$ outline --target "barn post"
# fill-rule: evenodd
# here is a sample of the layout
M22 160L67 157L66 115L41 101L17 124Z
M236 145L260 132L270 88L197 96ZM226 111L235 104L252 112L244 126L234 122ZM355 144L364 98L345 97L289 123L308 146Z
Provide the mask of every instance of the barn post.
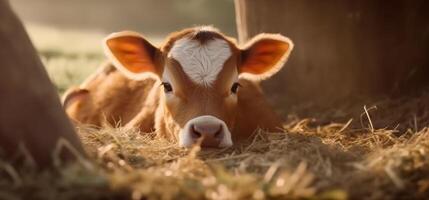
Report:
M46 166L52 164L52 153L60 138L67 140L78 152L84 155L84 151L78 138L70 122L67 118L60 103L58 95L47 74L21 22L13 12L7 0L0 0L0 113L0 148L5 157L13 156L19 149L18 145L23 144L34 159L41 166ZM66 153L64 158L71 158L71 154Z
M356 95L370 96L387 95L402 95L419 91L429 83L429 36L428 32L429 28L429 2L424 0L407 1L395 0L387 2L379 0L345 1L331 0L325 1L295 0L235 0L237 29L241 44L260 32L281 33L291 38L295 42L295 47L285 68L271 81L264 82L264 86L270 95L277 95L275 102L280 105L289 105L301 102L309 102L324 105Z

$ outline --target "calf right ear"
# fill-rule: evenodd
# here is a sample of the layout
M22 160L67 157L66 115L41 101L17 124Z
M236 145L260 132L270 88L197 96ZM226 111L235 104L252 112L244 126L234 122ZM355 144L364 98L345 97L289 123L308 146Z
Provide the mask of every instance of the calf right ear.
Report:
M109 36L105 38L103 46L106 55L118 70L125 74L129 78L137 80L141 80L150 77L158 78L162 72L162 67L159 60L161 53L159 49L155 47L151 44L139 34L135 32L128 31L119 32L110 34Z
M270 77L279 71L287 60L293 48L293 43L290 39L279 34L259 34L249 41L241 51L241 61L239 65L239 72L241 77L252 80L261 80L266 79Z

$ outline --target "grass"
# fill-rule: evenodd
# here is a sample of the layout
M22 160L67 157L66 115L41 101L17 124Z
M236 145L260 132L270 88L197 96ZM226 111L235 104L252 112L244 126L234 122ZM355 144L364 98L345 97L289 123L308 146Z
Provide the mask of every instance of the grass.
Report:
M231 148L217 150L202 150L197 147L190 149L184 149L157 137L154 133L142 134L134 130L110 127L99 130L86 126L77 127L80 136L92 159L69 164L57 163L57 167L53 170L40 173L35 171L30 161L23 168L15 168L4 160L0 162L0 199L412 199L425 199L429 194L429 106L429 93L423 92L417 96L392 99L361 99L319 111L308 105L292 108L284 125L284 131L276 133L257 131L254 138L244 143ZM46 48L38 46L49 73L60 92L70 85L78 83L95 69L96 64L103 61L103 56L96 50L92 52L68 52L59 48ZM24 151L21 155L24 160L29 160Z

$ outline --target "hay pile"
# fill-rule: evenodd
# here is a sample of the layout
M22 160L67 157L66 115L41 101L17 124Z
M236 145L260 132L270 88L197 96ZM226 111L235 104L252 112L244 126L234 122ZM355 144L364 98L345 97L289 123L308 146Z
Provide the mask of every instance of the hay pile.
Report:
M92 161L81 160L73 164L65 165L58 163L57 169L50 172L36 173L30 164L18 169L3 160L0 164L0 199L349 199L392 199L409 198L422 199L429 196L429 123L429 94L425 93L416 97L381 101L365 106L361 104L349 105L318 113L313 113L314 118L290 116L284 126L284 132L274 133L257 132L252 140L229 149L213 150L202 150L197 147L186 150L150 134L142 135L135 131L118 128L107 128L99 130L88 127L78 127L82 139L92 158ZM299 116L311 116L309 109L304 109Z

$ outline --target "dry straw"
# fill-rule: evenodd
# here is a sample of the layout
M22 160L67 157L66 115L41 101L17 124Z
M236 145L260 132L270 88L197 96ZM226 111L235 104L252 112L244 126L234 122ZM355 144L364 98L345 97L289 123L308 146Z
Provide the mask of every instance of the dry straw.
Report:
M380 101L366 108L363 103L335 109L335 115L332 109L318 113L310 113L316 118L289 117L283 132L273 133L257 131L252 139L233 148L203 150L196 146L191 149L180 148L175 144L156 137L156 133L142 134L134 130L108 127L100 130L90 127L79 127L79 133L91 157L91 162L77 155L79 162L65 166L59 163L55 171L36 173L30 165L15 169L9 161L0 161L0 199L348 199L375 199L424 198L429 195L429 151L428 106L429 95L424 94L415 98ZM66 143L62 142L62 148L69 148Z

